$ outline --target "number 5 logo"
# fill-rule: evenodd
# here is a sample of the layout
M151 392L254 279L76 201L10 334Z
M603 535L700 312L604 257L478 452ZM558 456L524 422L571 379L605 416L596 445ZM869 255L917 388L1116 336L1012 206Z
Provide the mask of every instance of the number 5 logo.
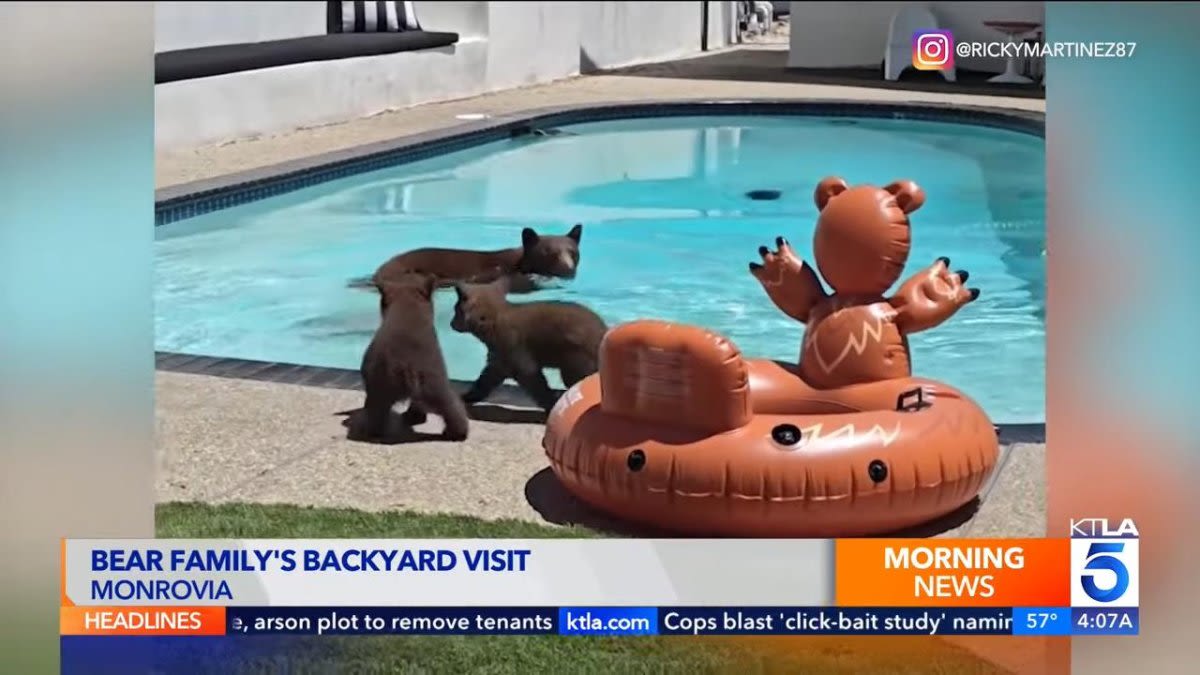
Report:
M1129 572L1125 564L1117 557L1111 554L1121 554L1124 550L1126 544L1118 542L1096 542L1089 545L1083 570L1104 570L1114 573L1116 580L1111 588L1104 589L1099 587L1095 580L1095 574L1081 573L1081 584L1086 594L1092 599L1098 602L1112 602L1122 597L1128 588L1130 580Z

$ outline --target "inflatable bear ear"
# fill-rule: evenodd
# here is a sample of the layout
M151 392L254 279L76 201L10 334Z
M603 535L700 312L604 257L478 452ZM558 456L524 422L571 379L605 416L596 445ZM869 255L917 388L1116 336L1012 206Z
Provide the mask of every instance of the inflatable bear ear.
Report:
M823 210L831 198L843 192L849 188L846 181L838 177L827 177L820 182L817 187L814 194L815 202L819 210Z
M898 180L888 185L884 189L895 197L897 204L906 214L914 212L922 206L925 200L925 195L923 191L915 182L908 180Z

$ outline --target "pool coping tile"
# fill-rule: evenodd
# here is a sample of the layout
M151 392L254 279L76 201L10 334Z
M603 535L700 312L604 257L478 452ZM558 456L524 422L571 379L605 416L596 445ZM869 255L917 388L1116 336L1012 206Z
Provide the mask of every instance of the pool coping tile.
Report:
M744 99L695 99L600 103L547 107L496 116L380 142L366 144L203 180L156 189L155 197L155 227L279 195L337 179L390 167L500 139L528 134L535 129L587 122L634 118L714 115L781 115L926 120L999 128L1045 138L1045 112L933 102L870 102L848 99L808 99L748 98ZM340 389L361 390L361 376L353 370L162 352L156 352L156 370ZM1045 424L1000 424L1001 443L1045 443ZM536 407L520 388L505 384L486 402L527 409ZM454 381L455 386L464 391L470 382Z

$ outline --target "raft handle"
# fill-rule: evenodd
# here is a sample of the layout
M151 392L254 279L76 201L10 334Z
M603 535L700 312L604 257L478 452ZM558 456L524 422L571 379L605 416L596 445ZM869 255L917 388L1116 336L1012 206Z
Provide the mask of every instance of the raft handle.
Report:
M636 472L644 468L646 461L646 457L644 451L640 449L636 449L631 452L627 458L627 465L630 470Z
M791 446L798 444L802 438L801 430L795 425L791 424L780 424L773 428L771 434L773 440L780 445Z
M932 406L932 402L927 402L924 397L924 389L919 387L900 394L897 400L896 410L900 412L915 412ZM909 401L915 397L915 401Z

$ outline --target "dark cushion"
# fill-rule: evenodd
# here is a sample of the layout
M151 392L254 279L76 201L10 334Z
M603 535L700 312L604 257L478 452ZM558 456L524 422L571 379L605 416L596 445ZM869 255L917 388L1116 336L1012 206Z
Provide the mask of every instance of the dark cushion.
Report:
M212 46L163 52L155 55L155 84L293 64L436 48L455 44L459 38L458 33L423 31L405 31L401 32L342 33L263 42Z

